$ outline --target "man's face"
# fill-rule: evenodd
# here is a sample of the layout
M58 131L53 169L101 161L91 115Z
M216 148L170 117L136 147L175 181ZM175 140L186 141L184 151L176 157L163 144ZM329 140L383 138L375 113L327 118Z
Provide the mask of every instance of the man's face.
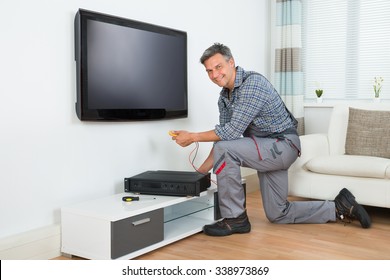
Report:
M224 56L218 53L208 59L203 63L210 79L216 84L221 87L227 88L232 90L234 86L235 74L235 64L233 58L228 61L227 62Z

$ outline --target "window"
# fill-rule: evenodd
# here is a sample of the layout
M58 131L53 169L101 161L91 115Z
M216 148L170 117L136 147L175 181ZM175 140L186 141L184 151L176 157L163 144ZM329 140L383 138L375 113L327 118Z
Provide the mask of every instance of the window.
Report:
M374 97L373 85L374 77L383 77L384 80L380 98L390 98L390 0L302 0L303 11L302 16L303 64L305 91L305 98L315 98L315 89L320 85L324 91L324 97L328 99L370 99Z

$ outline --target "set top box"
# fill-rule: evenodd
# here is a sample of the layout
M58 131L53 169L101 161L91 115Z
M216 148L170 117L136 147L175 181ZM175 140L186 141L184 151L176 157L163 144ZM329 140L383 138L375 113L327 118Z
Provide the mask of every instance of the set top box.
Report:
M124 179L124 186L125 192L131 192L143 194L178 196L198 196L210 186L210 173L202 174L197 172L177 171L170 171L159 170L155 171L147 171L134 176Z

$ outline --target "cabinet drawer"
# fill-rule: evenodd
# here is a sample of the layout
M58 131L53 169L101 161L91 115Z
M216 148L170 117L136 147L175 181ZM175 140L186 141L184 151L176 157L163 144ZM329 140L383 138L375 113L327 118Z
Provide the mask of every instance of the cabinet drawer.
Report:
M120 220L111 223L111 258L114 259L125 255L161 241L164 239L164 227L163 208Z

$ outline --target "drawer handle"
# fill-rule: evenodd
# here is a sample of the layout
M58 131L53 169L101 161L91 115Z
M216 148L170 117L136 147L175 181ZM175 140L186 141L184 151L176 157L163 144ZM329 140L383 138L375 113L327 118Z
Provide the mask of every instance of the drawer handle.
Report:
M136 226L144 224L149 222L152 220L149 218L144 218L146 219L142 219L138 221L132 222L133 226Z

